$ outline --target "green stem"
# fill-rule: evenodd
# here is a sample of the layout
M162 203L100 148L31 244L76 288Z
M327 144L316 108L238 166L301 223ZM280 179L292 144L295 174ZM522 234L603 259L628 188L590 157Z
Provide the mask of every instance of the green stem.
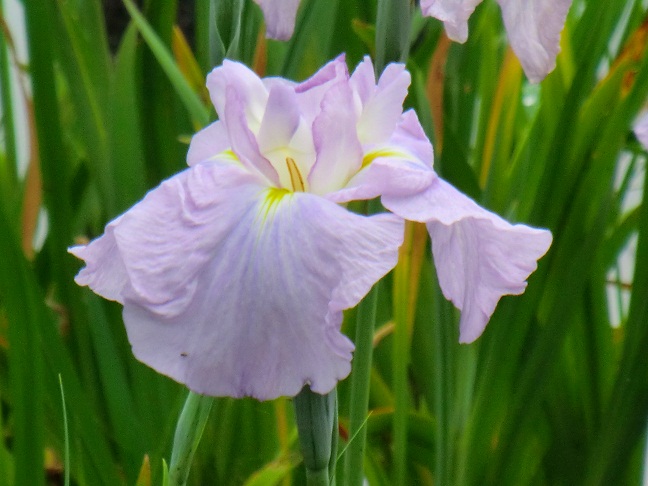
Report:
M335 461L335 447L337 435L336 421L337 413L337 394L335 389L325 395L313 392L307 384L294 399L295 414L299 435L299 439L306 469L308 486L318 486L322 485L329 486L330 482L330 470Z
M360 304L358 308L353 369L351 377L351 387L349 408L350 416L349 435L352 439L346 451L345 466L345 484L349 486L358 486L363 484L363 461L366 444L366 429L365 424L368 411L370 379L373 351L373 339L376 314L377 298L379 291L379 282L372 289Z
M315 471L308 469L306 471L307 482L307 486L329 486L329 472L328 467L320 470Z
M175 486L180 486L185 485L189 474L193 456L202 436L214 399L211 397L200 395L190 391L185 402L183 409L179 418L175 433L170 468L170 485Z

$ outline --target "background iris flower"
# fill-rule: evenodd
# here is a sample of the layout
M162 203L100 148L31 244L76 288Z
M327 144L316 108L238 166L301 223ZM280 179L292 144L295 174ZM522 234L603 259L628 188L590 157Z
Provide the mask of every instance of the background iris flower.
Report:
M521 225L513 226L480 207L437 176L432 169L432 149L413 111L402 112L410 77L402 64L389 65L376 85L372 63L367 57L350 77L342 55L300 85L281 78L260 79L243 64L227 61L208 76L207 85L220 119L193 136L187 158L190 168L162 183L133 208L107 225L104 235L85 246L70 249L87 263L75 280L103 296L124 304L124 317L134 354L142 361L201 394L264 399L296 395L306 383L315 392L325 394L349 373L353 344L340 331L343 310L356 306L379 279L395 266L403 238L404 218L428 224L440 283L446 297L462 310L461 342L471 342L481 334L501 295L522 293L527 278L551 243L551 233ZM341 203L380 197L390 213L367 216L351 213Z
M533 82L539 82L555 68L556 57L560 50L560 37L572 0L497 0L502 10L502 14L511 47L519 59L528 78ZM443 21L448 35L451 39L463 43L468 39L468 20L482 0L421 0L421 8L424 15L431 16Z
M533 0L529 1L511 0L497 0L502 10L502 15L511 47L519 59L528 78L533 82L539 82L555 68L556 57L560 50L560 38L572 0ZM484 0L421 0L422 15L434 17L444 22L447 34L452 40L463 43L468 39L468 21L475 9ZM263 10L266 24L267 36L273 39L288 40L293 33L299 0L255 0Z

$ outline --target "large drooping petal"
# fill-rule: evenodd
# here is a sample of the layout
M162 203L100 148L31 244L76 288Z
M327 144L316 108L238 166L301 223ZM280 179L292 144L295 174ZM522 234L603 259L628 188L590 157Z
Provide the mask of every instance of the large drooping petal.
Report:
M545 254L552 241L551 233L546 230L532 228L521 224L511 225L498 216L482 208L442 179L437 178L426 190L410 197L383 196L382 201L387 208L404 218L426 223L432 240L432 249L439 282L444 295L461 310L460 333L460 342L469 343L481 335L500 298L504 295L521 294L526 286L526 280L537 267L537 260Z
M299 4L299 0L253 0L260 6L263 11L266 24L266 34L268 38L279 40L289 40L293 33L295 24L296 14Z
M394 267L403 235L403 219L389 214L367 217L354 214L338 205L309 193L295 193L260 185L257 178L235 164L206 163L196 165L164 183L111 226L112 231L74 253L86 260L87 265L76 281L124 303L124 318L134 354L142 361L202 394L265 399L296 394L307 382L315 392L326 393L350 372L352 343L340 333L341 310L356 305L376 281ZM115 269L109 279L96 273L112 265ZM109 290L95 283L99 278L111 282Z
M174 316L182 312L192 299L197 287L196 276L210 259L215 245L227 235L253 203L254 197L263 190L257 178L238 165L230 164L199 164L165 181L127 212L108 225L104 234L86 246L72 248L71 252L86 261L86 267L82 269L76 278L78 284L87 285L98 294L123 304L128 299L136 301L161 316Z
M468 20L477 6L483 0L421 0L421 9L424 16L430 16L443 21L448 37L453 40L462 43L466 41L468 36Z
M550 72L555 68L557 56L560 50L560 37L572 0L529 0L525 1L515 0L498 0L502 10L503 18L510 44L520 61L529 80L538 83Z
M76 284L89 286L94 292L109 300L123 303L123 290L128 284L128 272L122 260L113 233L123 217L120 216L108 224L105 229L104 235L87 245L71 247L68 252L85 261L86 265L75 278Z

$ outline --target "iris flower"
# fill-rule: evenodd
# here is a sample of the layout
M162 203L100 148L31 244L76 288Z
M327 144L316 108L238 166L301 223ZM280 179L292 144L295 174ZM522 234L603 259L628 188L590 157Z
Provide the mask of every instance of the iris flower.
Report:
M296 15L300 0L254 0L261 8L263 12L266 25L266 34L268 38L279 40L288 40L292 35L294 30Z
M502 10L503 19L512 49L519 59L528 78L533 82L539 82L554 69L559 50L560 34L563 28L572 0L497 0ZM448 37L457 42L466 42L468 35L468 19L482 0L421 0L422 15L434 17L444 22Z
M69 250L87 264L76 277L77 283L123 305L123 317L135 357L201 394L264 399L296 395L306 383L315 392L325 394L350 372L353 343L341 333L342 311L357 305L375 283L395 266L404 231L404 219L426 223L432 240L433 254L443 294L461 310L460 340L467 343L479 337L502 294L522 294L527 279L552 241L549 231L511 224L482 208L437 176L432 167L433 151L414 112L402 108L411 77L401 64L388 65L376 84L372 63L367 57L350 77L343 55L300 84L279 78L261 79L241 63L226 61L210 73L206 82L219 119L195 135L188 150L188 168L149 192L141 202L107 225L103 235L86 245ZM365 217L345 209L346 202L379 197L390 212Z

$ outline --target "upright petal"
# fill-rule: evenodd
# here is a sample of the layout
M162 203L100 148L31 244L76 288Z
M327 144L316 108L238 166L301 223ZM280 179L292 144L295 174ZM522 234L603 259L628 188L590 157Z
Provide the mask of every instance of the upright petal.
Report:
M134 353L140 360L200 393L219 396L252 396L262 400L295 395L307 382L316 393L328 393L350 370L352 343L340 333L341 310L356 305L374 283L395 265L403 231L403 221L394 215L358 216L337 205L307 193L277 193L272 189L245 205L246 211L239 210L240 201L219 201L220 213L235 212L228 233L212 240L210 257L196 276L196 290L189 304L182 313L171 317L162 316L136 299L127 299L124 308L124 318ZM176 255L178 267L183 264L184 255Z
M312 124L317 115L320 113L322 100L330 87L349 79L349 74L345 59L345 55L342 54L317 71L314 75L296 86L295 91L298 95L300 113L307 124Z
M299 4L299 0L254 0L260 6L263 11L266 24L266 34L268 38L279 40L289 40L293 33L295 24L296 14Z
M338 82L327 91L321 103L321 111L313 123L313 137L317 158L308 177L311 192L322 195L333 191L344 186L361 167L363 153L356 131L357 119L354 110L350 109L353 102L352 92L348 82Z
M352 75L350 81L351 86L357 90L362 104L361 113L357 125L358 138L363 145L383 143L392 135L402 114L404 102L411 79L403 64L390 64L385 68L376 86L372 62L366 57Z
M545 254L553 239L549 231L529 227L521 224L512 225L483 208L438 177L427 190L409 197L385 196L381 200L386 207L404 218L426 223L431 237L434 259L440 285L445 297L452 301L462 312L460 324L460 342L469 343L481 335L500 298L504 295L521 294L526 286L526 280L537 267L537 260Z
M466 41L468 36L468 20L477 6L483 0L421 0L421 8L424 16L430 16L443 21L448 37L453 40L462 43Z
M269 92L269 96L257 137L259 148L261 152L265 153L288 145L295 133L300 123L300 115L297 103L297 97L293 86L279 83L272 86Z
M502 10L504 22L512 49L516 54L520 61L528 78L533 82L538 83L550 72L555 68L557 55L560 50L560 37L572 0L528 0L523 2L519 0L498 0Z
M244 109L245 118L250 127L256 132L260 126L268 98L268 91L262 81L255 73L242 63L231 61L226 59L221 66L214 68L207 76L207 86L213 104L220 118L227 126L227 117L225 109L227 102L228 88L236 93L236 98L241 104Z
M226 86L226 103L224 109L224 118L227 122L228 132L232 150L241 161L250 171L257 172L262 175L271 183L278 186L280 184L279 175L270 161L261 153L255 133L251 130L248 118L246 116L246 106L244 100L240 98L239 92L231 86Z

